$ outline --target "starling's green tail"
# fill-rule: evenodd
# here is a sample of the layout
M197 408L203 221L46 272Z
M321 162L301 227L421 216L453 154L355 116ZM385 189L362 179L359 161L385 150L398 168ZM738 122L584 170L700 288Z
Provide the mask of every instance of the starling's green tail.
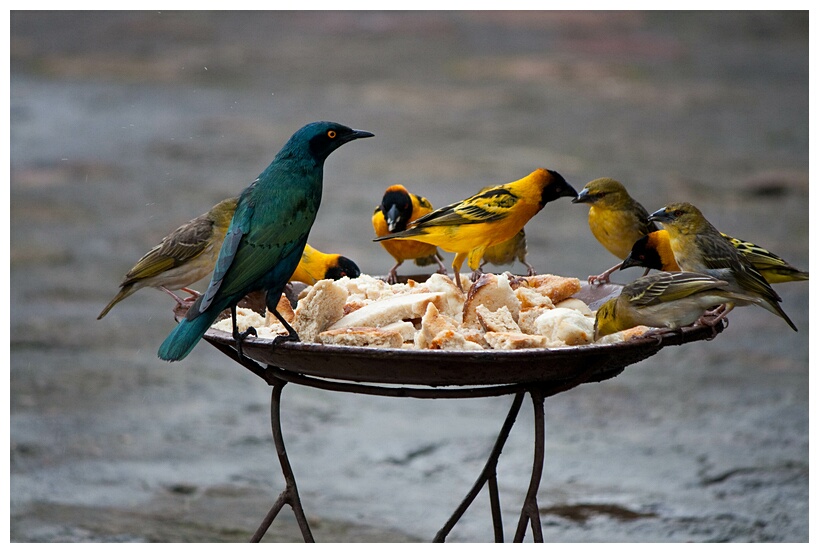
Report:
M158 351L158 357L163 360L170 361L178 361L184 359L193 349L221 311L218 309L211 309L192 320L183 319L164 341Z

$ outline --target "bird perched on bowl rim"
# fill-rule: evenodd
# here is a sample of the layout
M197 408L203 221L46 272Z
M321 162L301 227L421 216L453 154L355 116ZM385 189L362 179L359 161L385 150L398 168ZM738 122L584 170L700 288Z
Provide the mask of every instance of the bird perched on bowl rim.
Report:
M808 280L809 273L798 269L787 262L777 255L751 242L731 237L721 232L740 253L745 256L769 284ZM633 266L639 266L651 269L666 271L680 271L671 249L668 231L663 229L651 233L642 238L635 243L630 253L622 263L621 270Z
M669 236L669 242L676 261L682 270L703 273L728 282L732 291L750 296L754 299L754 303L781 317L794 331L798 330L780 305L781 298L745 256L705 218L699 209L689 203L682 202L669 204L653 213L649 219L662 223ZM735 303L725 302L725 314L734 307Z
M113 306L142 288L153 287L163 290L172 296L180 306L188 301L178 297L172 290L181 290L198 297L198 293L188 287L211 274L238 201L238 196L219 202L207 212L187 222L163 238L161 242L144 255L127 273L121 283L119 291L98 316L98 320L104 317Z
M309 285L313 285L320 280L327 279L337 280L343 277L356 278L360 275L360 269L352 260L337 253L324 253L306 244L299 263L289 280L300 282Z
M460 278L460 269L465 259L473 271L477 270L487 248L513 238L525 225L534 216L548 203L564 196L575 198L577 193L557 171L540 168L521 179L510 183L490 187L464 200L440 208L414 221L407 230L384 237L376 238L375 241L412 239L435 245L442 249L456 254L452 265L455 275L456 284L463 290Z
M402 184L396 184L388 187L385 191L380 204L374 211L372 218L372 225L377 237L384 237L394 233L404 231L411 222L433 211L432 204L424 197L411 193ZM395 259L396 263L387 273L387 282L391 284L398 282L397 268L406 260L413 260L417 266L426 266L437 262L439 273L446 274L446 268L443 263L443 259L436 246L422 242L410 240L390 241L381 242L381 246Z
M664 330L650 332L654 335L676 330L696 323L713 326L725 317L725 312L709 317L710 310L719 305L729 303L745 305L756 301L752 296L731 290L730 283L705 274L688 272L658 272L639 278L624 286L619 296L610 299L600 306L595 315L595 340L612 333L643 325Z
M635 242L642 237L659 228L654 222L650 222L647 210L638 202L631 197L624 186L619 181L606 177L591 180L571 202L589 204L588 224L593 235L608 251L621 260L627 256ZM609 282L610 274L620 268L620 263L598 275L588 276L588 282L601 284Z
M222 311L230 307L238 356L242 358L242 342L249 334L257 335L253 327L239 333L236 323L236 304L249 292L265 290L267 308L286 328L289 335L277 337L274 344L284 340L298 340L298 335L276 309L283 290L299 263L321 201L324 163L328 156L339 147L353 140L373 136L371 132L355 130L334 122L321 121L308 124L294 133L259 177L242 192L215 265L208 288L194 303L159 348L158 355L162 360L175 361L187 356Z

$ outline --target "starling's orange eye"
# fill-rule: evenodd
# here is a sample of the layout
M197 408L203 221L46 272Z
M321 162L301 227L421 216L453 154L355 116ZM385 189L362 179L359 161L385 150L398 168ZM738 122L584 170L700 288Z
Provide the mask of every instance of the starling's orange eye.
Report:
M332 130L330 130L327 132L327 136L331 139L332 139L336 138L337 134L336 131Z

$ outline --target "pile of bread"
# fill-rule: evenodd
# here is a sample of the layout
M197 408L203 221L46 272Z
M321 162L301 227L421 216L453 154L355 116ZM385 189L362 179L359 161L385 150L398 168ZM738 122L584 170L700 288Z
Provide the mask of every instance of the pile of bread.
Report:
M301 291L295 311L283 294L277 310L297 332L302 342L345 346L447 350L502 350L580 346L594 343L594 314L584 302L573 297L581 288L579 279L546 274L529 277L485 273L472 284L467 293L462 292L448 276L435 273L422 283L412 281L392 285L366 274L354 279L322 280ZM241 331L253 325L260 339L270 339L287 332L278 320L268 311L265 317L250 309L238 308L237 325ZM626 340L647 331L646 326L606 336L596 343L611 343ZM232 332L231 318L216 323L213 327L226 332Z

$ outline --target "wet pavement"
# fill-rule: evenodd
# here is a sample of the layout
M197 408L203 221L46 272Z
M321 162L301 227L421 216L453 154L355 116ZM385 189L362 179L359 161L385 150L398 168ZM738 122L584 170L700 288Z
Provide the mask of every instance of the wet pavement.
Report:
M400 182L440 206L465 197L486 185L516 180L541 165L558 171L578 189L595 177L614 176L651 212L671 201L691 201L722 231L755 242L808 269L808 12L329 13L13 12L11 19L10 521L12 542L247 541L283 487L270 432L268 385L204 342L181 364L159 362L155 350L173 326L171 299L147 289L121 303L102 321L94 320L129 267L168 232L251 183L293 131L312 120L331 119L377 135L334 152L326 166L323 204L309 241L317 249L344 253L369 274L384 274L393 261L372 239L370 216L385 187ZM777 285L798 333L759 307L737 308L726 331L713 341L666 348L607 382L584 385L546 401L546 456L539 496L545 539L552 542L649 541L805 542L808 538L808 283ZM307 514L318 542L430 541L480 473L512 398L465 400L394 399L340 394L288 385L283 394L283 430ZM550 204L526 226L530 261L540 271L582 277L610 267L616 260L593 239L586 223L587 208L565 202ZM527 401L499 461L499 483L507 538L512 537L531 471L533 422ZM450 541L485 542L493 539L486 491L450 534ZM296 523L286 508L264 540L299 541ZM640 273L632 268L614 277L624 284Z

